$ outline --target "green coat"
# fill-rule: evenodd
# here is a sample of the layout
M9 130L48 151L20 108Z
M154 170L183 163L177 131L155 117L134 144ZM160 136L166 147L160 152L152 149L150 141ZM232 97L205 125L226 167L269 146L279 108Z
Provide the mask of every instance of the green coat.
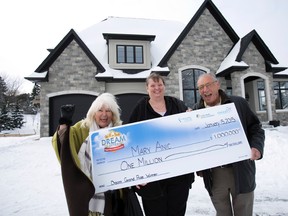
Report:
M78 155L81 146L85 140L89 135L89 128L85 128L81 127L82 121L78 122L67 130L66 137L63 142L63 146L61 148L57 132L53 135L52 142L53 147L55 151L57 157L61 165L61 169L64 189L70 216L88 216L89 202L95 192L95 189L91 178L86 175L81 169L80 162ZM105 216L119 216L128 215L122 211L124 211L124 200L126 200L126 190L115 190L111 191L105 192L105 207L104 212ZM141 210L140 204L138 208ZM70 148L65 148L68 146Z
M80 149L80 148L84 141L89 135L89 128L85 128L81 127L81 125L83 121L79 121L74 125L70 127L70 131L69 138L70 148L74 162L81 171L80 162L78 157L78 153ZM52 138L52 144L55 151L57 157L61 165L60 153L60 149L58 146L61 144L57 142L58 140L58 135L56 131Z
M87 216L89 211L89 202L95 193L95 189L90 177L87 177L83 171L81 170L80 163L78 156L78 153L82 144L89 135L89 129L81 127L82 120L74 125L68 128L66 133L65 133L63 142L61 147L57 131L54 135L52 139L52 144L55 150L56 155L58 159L61 164L61 170L64 189L70 216Z

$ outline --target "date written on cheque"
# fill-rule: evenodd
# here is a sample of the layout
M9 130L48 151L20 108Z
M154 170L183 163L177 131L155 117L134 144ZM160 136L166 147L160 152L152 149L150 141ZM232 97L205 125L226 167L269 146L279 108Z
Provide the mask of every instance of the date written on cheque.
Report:
M233 123L237 122L236 121L234 117L229 117L227 118L221 119L218 121L213 122L205 123L205 127L204 128L218 127L222 125Z

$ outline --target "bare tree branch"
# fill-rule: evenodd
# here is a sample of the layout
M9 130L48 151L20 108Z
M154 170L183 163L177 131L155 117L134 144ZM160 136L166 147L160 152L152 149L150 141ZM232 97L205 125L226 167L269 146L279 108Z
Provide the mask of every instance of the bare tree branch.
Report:
M19 89L23 83L23 78L17 77L13 77L6 74L8 73L1 73L1 76L2 78L6 84L8 91L7 89L6 95L9 96L15 96L19 94Z

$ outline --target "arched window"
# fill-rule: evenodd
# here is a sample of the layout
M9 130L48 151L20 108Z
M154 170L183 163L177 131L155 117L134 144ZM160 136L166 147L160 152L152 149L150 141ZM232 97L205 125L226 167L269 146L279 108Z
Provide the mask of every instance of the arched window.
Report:
M200 75L204 73L207 73L203 70L194 68L190 68L182 71L181 70L182 80L182 84L183 100L186 104L188 106L192 108L194 104L198 102L200 100L200 96L197 87L197 81Z

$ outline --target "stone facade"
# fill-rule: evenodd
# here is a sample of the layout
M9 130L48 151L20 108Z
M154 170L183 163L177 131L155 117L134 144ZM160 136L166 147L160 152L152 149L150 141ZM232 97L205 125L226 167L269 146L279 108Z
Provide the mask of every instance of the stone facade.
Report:
M41 112L41 117L40 136L49 136L51 127L51 122L55 122L56 117L52 120L50 115L51 107L50 101L58 96L79 93L96 96L107 91L124 98L128 95L129 101L132 94L146 94L145 83L144 78L131 80L127 79L119 80L108 77L106 80L102 77L101 81L96 81L95 76L99 68L103 64L107 65L107 62L100 62L99 65L92 61L89 52L87 53L85 46L75 33L74 38L64 49L61 53L51 64L46 62L49 65L48 82L41 82L41 92L40 96ZM200 69L208 73L216 73L220 66L226 58L238 39L227 26L224 31L223 25L228 25L225 22L220 25L219 20L215 18L215 14L206 8L204 9L183 38L176 48L172 46L173 50L169 58L164 60L163 67L168 66L169 73L166 79L166 94L178 98L182 99L182 78L181 71L188 69ZM273 72L268 72L265 63L265 59L251 40L240 59L250 67L230 71L227 77L219 75L222 90L232 89L232 94L244 97L250 95L248 102L250 106L264 123L272 119L280 120L283 125L288 121L288 116L284 109L280 111L275 109L273 83ZM259 102L257 87L253 81L260 78L264 80L265 86L265 97L267 104L267 111L259 111ZM101 73L110 70L109 66L102 70ZM132 106L137 101L131 101L128 106ZM124 99L126 108L127 108L127 100ZM81 104L83 99L81 94L80 98ZM213 4L209 0L207 4ZM124 73L122 70L118 73Z
M49 82L45 82L41 83L41 93L40 97L41 109L41 117L40 136L48 136L49 126L49 101L50 97L68 93L79 92L79 88L81 92L83 92L97 95L105 91L105 82L96 82L95 76L97 69L91 61L75 41L73 40L62 53L53 64L49 69Z
M204 12L200 17L181 44L177 49L170 59L168 65L170 72L168 79L176 89L167 90L167 94L175 95L175 97L179 97L179 77L178 70L186 66L194 68L202 67L207 68L210 72L215 73L218 68L225 57L231 48L233 44L227 35L218 23L206 8ZM225 87L224 81L223 86Z

